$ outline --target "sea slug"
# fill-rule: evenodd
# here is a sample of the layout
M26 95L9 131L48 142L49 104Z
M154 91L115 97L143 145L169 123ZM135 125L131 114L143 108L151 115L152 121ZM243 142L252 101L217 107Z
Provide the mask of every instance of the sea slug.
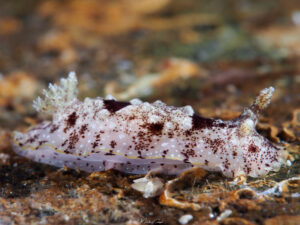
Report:
M74 72L71 72L67 79L61 79L59 86L50 84L49 89L43 91L44 99L39 97L34 101L33 106L38 112L43 112L52 115L52 121L43 122L31 128L26 133L14 132L13 147L15 152L37 162L49 164L59 167L65 166L90 172L107 170L113 168L127 173L142 174L159 169L166 174L176 174L195 166L211 171L221 171L226 177L234 177L242 175L255 177L263 175L272 170L278 170L286 160L287 154L283 147L275 144L259 134L255 129L259 112L269 104L274 88L272 87L262 90L252 105L248 108L238 117L229 121L201 117L194 112L191 106L180 107L168 106L159 100L153 103L143 102L138 99L134 99L129 102L121 102L108 95L105 99L99 97L95 99L86 98L83 102L77 99L77 79Z

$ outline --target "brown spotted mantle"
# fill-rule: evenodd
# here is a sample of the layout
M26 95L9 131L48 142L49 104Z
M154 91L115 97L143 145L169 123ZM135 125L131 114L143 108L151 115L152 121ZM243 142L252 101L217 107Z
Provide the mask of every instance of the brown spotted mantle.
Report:
M284 149L276 145L257 133L255 127L259 111L268 106L274 88L264 89L251 107L246 109L239 117L230 121L226 121L204 118L194 113L193 109L189 106L179 108L167 105L160 101L152 103L143 102L138 99L134 99L129 102L119 102L110 95L105 99L99 98L93 99L87 98L82 102L77 99L77 80L74 73L70 73L69 78L61 80L60 86L50 85L49 90L44 92L45 99L38 98L34 103L34 107L39 111L53 113L53 121L41 123L25 133L16 132L14 138L14 150L19 154L38 162L45 163L60 167L66 166L70 168L77 168L88 172L105 170L113 168L126 173L143 174L153 170L160 170L166 174L177 174L191 167L198 166L213 171L221 171L225 176L234 177L240 175L258 176L266 174L270 170L278 169L285 160L285 153Z

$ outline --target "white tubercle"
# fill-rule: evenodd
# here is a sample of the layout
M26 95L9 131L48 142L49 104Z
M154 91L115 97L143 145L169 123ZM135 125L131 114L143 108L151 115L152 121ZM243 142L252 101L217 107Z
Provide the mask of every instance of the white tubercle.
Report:
M139 105L143 103L140 99L136 98L129 101L132 105Z
M107 96L106 94L105 100L117 100L115 97L110 94L108 94Z

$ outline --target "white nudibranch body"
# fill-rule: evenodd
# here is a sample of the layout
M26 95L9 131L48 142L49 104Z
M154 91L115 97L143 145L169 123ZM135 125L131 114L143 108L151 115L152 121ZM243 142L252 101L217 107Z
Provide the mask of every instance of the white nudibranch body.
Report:
M112 169L116 169L127 173L144 174L150 171L159 169L166 174L177 174L192 167L197 166L212 171L221 171L225 176L232 177L243 175L255 177L265 174L272 170L277 170L286 160L286 153L283 148L271 142L259 134L255 129L258 118L258 113L268 105L274 89L272 87L262 90L252 105L248 108L238 117L230 121L224 121L216 119L204 118L196 114L190 106L180 108L167 105L160 101L149 103L134 99L129 102L119 102L112 97L91 99L87 98L82 102L77 99L77 81L75 73L70 73L68 79L62 79L59 86L50 84L48 90L44 90L44 99L38 98L34 102L33 106L37 111L52 114L54 120L44 122L33 127L25 133L15 132L13 143L13 148L16 153L38 162L49 164L59 167L65 166L90 172Z

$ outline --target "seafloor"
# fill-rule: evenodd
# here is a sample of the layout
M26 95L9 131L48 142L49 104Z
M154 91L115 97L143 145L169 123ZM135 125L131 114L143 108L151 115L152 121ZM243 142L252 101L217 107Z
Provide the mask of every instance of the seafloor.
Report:
M268 225L300 224L300 98L300 2L296 0L232 0L190 1L170 0L63 0L47 0L10 1L0 0L0 7L0 224L179 224ZM116 171L99 172L90 174L65 168L61 169L33 162L14 154L10 145L13 130L23 131L28 127L45 119L46 115L39 115L32 109L32 101L49 82L54 82L74 69L79 77L81 98L88 96L92 97L112 94L122 101L137 97L147 101L162 100L168 104L177 106L190 105L203 116L227 119L235 117L250 103L260 90L273 85L276 89L271 105L262 115L257 128L260 133L275 142L284 144L289 151L292 164L261 178L248 178L246 183L236 183L218 173L185 174L167 187L169 194L146 199L131 187L133 180L142 176L127 175ZM176 177L163 176L165 182Z

